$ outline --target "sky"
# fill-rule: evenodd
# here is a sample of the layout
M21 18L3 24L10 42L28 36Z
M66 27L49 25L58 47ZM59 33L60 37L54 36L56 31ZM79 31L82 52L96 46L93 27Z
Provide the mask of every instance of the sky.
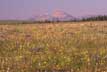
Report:
M73 16L77 17L80 16L95 15L102 15L107 14L107 0L0 0L0 20L9 19L28 19L35 16L36 15L47 13L51 14L53 12L57 10L60 10L70 14Z

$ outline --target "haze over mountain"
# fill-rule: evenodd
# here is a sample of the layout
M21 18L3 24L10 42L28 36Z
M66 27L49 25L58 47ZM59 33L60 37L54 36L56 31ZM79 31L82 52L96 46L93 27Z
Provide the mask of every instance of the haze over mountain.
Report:
M47 21L45 20L50 21L66 21L75 20L76 18L69 14L63 11L58 10L54 11L52 14L44 13L46 14L37 15L32 18L32 20L39 21Z

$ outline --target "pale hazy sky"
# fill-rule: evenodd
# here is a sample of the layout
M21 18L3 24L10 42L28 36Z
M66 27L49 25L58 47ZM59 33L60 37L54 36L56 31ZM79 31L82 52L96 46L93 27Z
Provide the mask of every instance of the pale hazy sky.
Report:
M0 0L0 19L27 19L34 16L38 14L49 13L51 13L56 10L61 10L70 14L74 16L80 16L101 14L107 14L107 0Z

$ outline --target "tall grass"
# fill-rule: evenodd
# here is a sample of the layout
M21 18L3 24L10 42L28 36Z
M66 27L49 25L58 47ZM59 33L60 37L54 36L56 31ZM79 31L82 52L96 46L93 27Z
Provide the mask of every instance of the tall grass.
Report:
M42 24L38 24L12 25L0 25L0 72L41 72L45 71L56 72L63 72L61 71L68 72L66 71L73 72L106 72L107 70L107 22L82 22L74 23L66 22L68 23L63 22L65 23L58 23Z

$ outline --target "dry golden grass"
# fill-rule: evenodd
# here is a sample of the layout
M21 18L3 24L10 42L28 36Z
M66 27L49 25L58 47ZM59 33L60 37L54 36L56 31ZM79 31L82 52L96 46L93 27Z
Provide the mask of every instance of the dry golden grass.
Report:
M35 72L40 70L42 72L43 70L48 71L54 71L63 72L61 71L68 72L93 72L107 72L107 23L106 21L100 22L76 22L58 23L30 24L25 24L5 25L0 25L0 72Z

